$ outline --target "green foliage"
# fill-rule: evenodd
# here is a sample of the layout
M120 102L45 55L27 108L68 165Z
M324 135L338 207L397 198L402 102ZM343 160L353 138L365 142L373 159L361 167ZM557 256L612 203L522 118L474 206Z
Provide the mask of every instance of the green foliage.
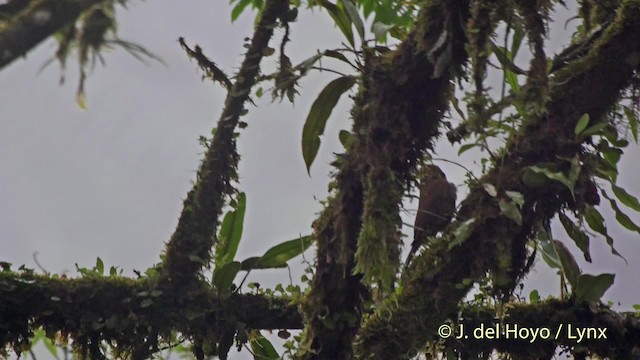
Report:
M579 301L584 301L591 302L600 300L604 294L614 282L615 276L614 274L601 274L596 276L584 274L579 277L575 291L576 296Z
M302 137L302 152L306 167L308 172L310 172L310 168L317 154L321 142L320 137L324 132L327 120L342 94L349 90L356 82L356 78L352 76L343 76L332 81L324 88L313 103L304 125Z

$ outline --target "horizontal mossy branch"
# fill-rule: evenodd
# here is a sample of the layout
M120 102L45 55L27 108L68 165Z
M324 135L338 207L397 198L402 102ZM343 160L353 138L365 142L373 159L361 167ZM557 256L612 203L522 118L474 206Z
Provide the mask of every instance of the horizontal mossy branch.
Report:
M443 238L421 256L415 259L415 265L405 277L401 294L387 302L385 306L367 320L356 340L356 355L362 358L386 359L391 358L410 358L430 340L436 340L436 330L446 319L456 317L458 305L471 287L473 281L483 278L487 272L495 268L500 255L497 246L510 246L512 255L525 252L526 241L536 223L549 219L566 204L560 192L548 189L538 192L526 188L520 181L520 172L524 167L547 161L558 162L562 158L572 158L581 152L583 139L577 138L574 132L576 122L584 112L590 114L592 119L600 119L616 102L620 94L627 86L639 62L640 42L631 35L640 32L640 2L634 0L623 3L615 21L585 57L556 75L550 83L550 98L544 115L528 119L522 129L510 138L503 158L498 161L498 166L489 171L471 191L469 196L463 201L456 224L451 225ZM494 184L500 197L508 190L521 192L525 198L523 209L523 226L518 226L511 220L501 214L496 202L482 187L481 183ZM474 219L469 237L461 244L451 248L449 244L454 237L453 233L464 221ZM518 275L522 268L513 268L513 274Z
M515 303L509 304L504 310L504 315L500 321L495 319L497 310L489 307L469 306L461 309L460 316L452 326L459 330L462 323L466 337L446 339L447 346L456 350L460 353L470 355L483 353L488 354L495 350L501 353L507 353L517 359L528 358L549 358L551 354L555 354L557 347L572 348L579 345L584 350L603 358L620 359L638 358L640 354L640 316L636 313L618 313L601 304L576 303L572 300L546 300L536 304ZM500 333L497 337L489 331L482 331L490 328L502 331L508 329L509 333ZM480 338L474 335L485 335ZM535 331L537 337L532 336Z
M164 339L168 341L171 333L175 330L185 336L203 337L205 333L215 331L218 321L222 319L243 323L246 329L298 329L302 327L302 317L295 306L289 300L249 294L235 294L223 298L211 291L203 290L196 299L183 292L175 293L152 286L150 282L120 277L111 278L107 277L74 279L64 279L35 275L19 275L15 273L0 273L0 350L9 345L16 349L29 342L35 330L42 326L47 333L61 332L71 337L77 345L83 345L91 339L98 339L115 345L122 351L135 351L143 344L156 344ZM192 299L188 305L174 300L176 298Z
M244 104L249 100L249 95L260 69L260 62L276 27L278 19L288 11L289 4L288 0L267 0L249 47L235 80L229 92L212 141L202 161L193 187L188 194L175 231L166 247L163 268L164 279L179 287L185 286L196 280L196 274L202 267L210 265L212 248L216 241L216 234L226 197L234 193L232 182L237 181L237 169L239 158L236 145L236 131L239 119L245 112Z
M16 59L26 54L41 42L62 29L67 25L75 22L83 12L95 5L100 4L104 0L31 0L31 4L16 15L12 15L9 19L0 19L0 70Z

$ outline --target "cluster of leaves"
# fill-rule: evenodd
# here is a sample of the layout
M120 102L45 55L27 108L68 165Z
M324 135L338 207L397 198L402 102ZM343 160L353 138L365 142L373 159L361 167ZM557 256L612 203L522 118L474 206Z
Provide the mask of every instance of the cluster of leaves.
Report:
M87 9L77 21L69 24L53 36L58 43L58 48L53 58L45 63L42 68L46 67L55 59L59 61L62 72L59 82L63 83L65 79L64 73L67 60L76 49L80 71L80 77L76 94L76 101L81 108L86 109L85 83L87 75L87 70L93 68L98 60L105 66L105 60L102 54L105 50L120 47L142 62L146 63L146 58L163 63L161 59L141 46L121 39L117 35L117 26L115 10L116 3L126 8L127 0L105 0Z

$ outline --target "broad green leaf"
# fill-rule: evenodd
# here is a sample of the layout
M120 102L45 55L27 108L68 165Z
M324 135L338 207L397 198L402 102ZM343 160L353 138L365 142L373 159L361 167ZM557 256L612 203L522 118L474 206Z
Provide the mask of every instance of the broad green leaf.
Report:
M361 41L364 42L365 33L364 30L364 26L363 22L355 5L349 0L340 0L345 9L346 13L355 27L357 31L360 36Z
M614 166L616 166L616 165L620 159L623 152L620 148L611 147L606 149L601 150L603 156L605 160Z
M630 129L635 142L638 143L638 120L636 116L632 110L628 107L623 105L623 109L626 116L629 122Z
M101 258L97 257L95 269L98 275L102 276L104 275L104 264Z
M241 270L241 266L240 262L234 261L224 265L215 272L213 280L213 284L218 291L222 293L226 293L230 291L231 286L237 274Z
M637 198L631 195L624 189L614 184L611 184L612 189L617 198L625 205L630 208L636 211L640 212L640 203Z
M286 267L288 261L304 252L313 243L313 239L310 235L291 240L284 242L273 247L266 251L264 255L257 259L253 258L246 259L242 264L242 269L262 269Z
M381 22L374 22L372 26L372 31L377 41L382 42L386 39L386 35L389 31L395 27L395 25L388 25Z
M451 249L461 244L469 238L473 232L474 228L473 225L475 222L475 217L467 220L461 224L455 229L454 234L454 241L450 242L449 247L447 248Z
M587 274L584 274L579 277L575 291L577 299L581 301L592 302L599 301L605 293L614 282L615 274L609 274L605 273L596 276Z
M530 303L538 303L540 302L540 298L539 293L537 290L532 290L529 295L529 299Z
M341 95L352 87L356 83L356 78L352 76L343 76L332 81L322 90L314 102L308 115L304 125L302 137L302 150L303 156L308 173L310 173L310 168L317 154L321 142L320 137L323 133L328 119L333 109L337 103Z
M505 199L500 199L499 203L500 209L502 214L513 221L520 226L522 225L522 215L519 208L515 202Z
M554 248L559 257L563 272L567 280L573 289L575 289L580 275L581 271L575 259L571 253L568 249L562 242L557 240L553 240Z
M589 114L585 113L580 118L577 123L575 127L574 132L576 135L580 135L587 127L589 123L590 119Z
M54 358L59 359L57 352L58 348L57 348L52 340L47 337L45 332L41 327L35 331L31 343L32 348L41 341L42 341L45 346L50 353Z
M263 267L277 267L287 263L287 261L301 254L313 243L313 238L308 235L282 243L273 247L266 251L259 262L259 265Z
M255 257L251 257L246 259L242 261L241 266L241 270L244 271L249 271L253 269L260 269L259 264L259 262L261 258L261 256L257 256ZM276 268L285 268L287 267L286 263L281 266L275 267Z
M608 126L610 124L607 122L600 122L584 130L581 134L583 136L588 136L596 134L601 132L604 128Z
M352 47L355 46L353 34L351 24L349 17L343 9L330 2L327 0L317 0L317 3L326 9L334 21L335 23L345 36Z
M505 193L513 202L520 207L522 207L524 204L524 197L522 193L514 191L510 191L506 190Z
M609 245L613 254L618 256L622 258L626 262L627 262L625 258L614 248L613 243L613 239L608 234L604 219L598 210L591 206L587 206L585 213L585 219L590 228L604 236L608 245Z
M339 133L339 139L341 143L345 148L345 149L348 148L349 145L353 138L353 136L349 131L345 130L341 130Z
M543 175L552 180L558 181L564 185L570 190L571 194L575 197L574 192L574 183L561 172L555 172L546 167L540 166L529 166L528 168L535 172Z
M252 3L252 0L240 0L234 7L232 10L231 15L231 19L233 23L240 15L248 5Z
M584 257L587 262L591 263L592 259L590 255L590 251L589 246L590 240L588 236L575 224L564 214L560 212L559 218L565 230L569 236L575 243L582 252Z
M276 360L281 358L269 340L267 339L258 332L257 331L257 335L253 336L250 342L250 346L255 360Z
M238 194L235 206L235 209L226 213L220 228L219 236L220 246L216 248L216 268L224 265L234 260L242 236L244 219L246 208L246 194L242 192Z
M494 185L493 185L489 183L482 183L482 185L485 191L492 197L496 197L497 195L497 191Z

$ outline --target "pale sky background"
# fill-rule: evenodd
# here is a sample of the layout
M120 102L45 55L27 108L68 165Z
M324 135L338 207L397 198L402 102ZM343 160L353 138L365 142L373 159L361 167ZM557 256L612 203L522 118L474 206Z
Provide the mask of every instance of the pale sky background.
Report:
M78 72L76 61L68 62L64 86L58 84L60 72L56 62L38 75L39 67L55 53L55 43L50 40L0 72L0 261L36 268L33 253L46 271L77 276L74 264L91 268L99 255L108 267L116 264L131 276L133 269L144 270L159 261L159 254L175 227L184 197L189 189L203 151L197 140L200 135L208 135L220 115L225 94L219 85L201 79L201 73L176 42L183 35L189 45L199 44L210 58L230 74L237 69L242 58L244 37L251 36L254 14L247 11L232 25L227 1L194 0L187 2L155 0L146 2L132 1L127 11L118 7L119 37L142 45L166 61L167 67L155 62L145 66L120 48L105 54L107 66L96 65L86 84L88 110L79 109L75 101ZM239 139L241 188L248 195L245 231L237 259L258 256L277 243L310 233L310 226L320 208L317 199L326 199L332 153L342 151L337 138L338 129L350 127L348 119L349 100L345 95L330 119L320 151L309 178L302 159L300 144L303 122L317 93L337 75L316 72L302 80L300 94L295 104L271 102L268 92L244 119L249 125ZM623 229L612 220L608 224L617 249L625 255L630 265L612 255L603 238L591 238L593 264L586 264L571 240L565 241L586 273L616 272L616 282L604 298L618 302L628 311L638 300L636 273L640 272L640 237ZM299 21L293 25L288 53L295 65L320 50L339 47L342 37L326 13L300 11ZM530 274L525 295L532 289L538 289L543 296L558 293L559 279L539 260L535 271ZM622 160L619 183L631 193L640 194L640 183L634 173L638 148L630 146ZM249 280L272 286L279 281L288 282L287 271L253 272ZM473 153L459 158L445 140L438 148L438 155L473 167ZM557 53L572 32L563 30L563 19L551 37L552 49ZM461 168L442 163L450 181L462 186L465 177ZM294 281L303 274L299 258L291 261ZM276 48L283 32L278 30L271 44ZM566 239L562 227L554 227L557 238ZM262 63L271 70L275 56ZM231 353L233 359L245 359L247 354ZM637 223L640 218L630 210L626 211ZM323 63L330 67L336 64L328 60ZM415 202L406 206L415 210ZM404 222L414 222L411 215Z

